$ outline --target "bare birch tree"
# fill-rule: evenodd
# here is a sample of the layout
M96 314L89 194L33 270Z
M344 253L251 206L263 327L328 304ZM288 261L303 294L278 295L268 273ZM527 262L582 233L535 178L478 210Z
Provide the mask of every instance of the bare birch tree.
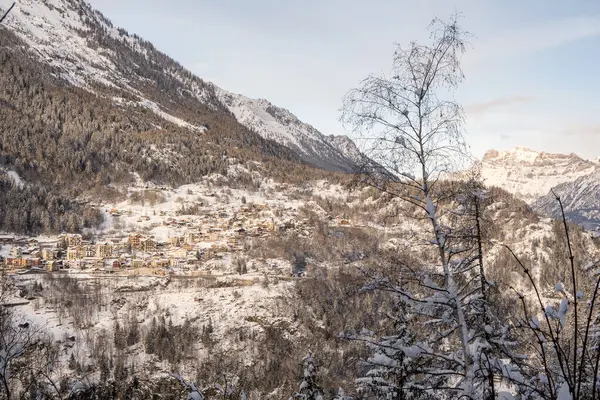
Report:
M460 28L456 15L448 21L434 19L429 27L431 43L426 45L413 42L406 48L399 46L394 55L391 74L382 76L370 76L345 96L341 120L363 138L367 148L368 159L359 175L363 181L422 210L423 218L428 219L431 227L429 242L436 250L440 273L435 280L420 277L420 286L431 293L420 298L395 284L392 290L410 304L415 312L445 324L438 327L439 342L451 342L456 338L460 348L457 352L439 351L423 343L418 353L420 357L426 356L439 359L443 365L454 365L452 369L430 370L426 373L453 376L446 380L447 389L454 390L462 398L479 398L476 381L477 369L474 352L479 348L465 311L474 293L471 283L474 279L465 276L478 257L460 258L457 240L452 240L452 230L442 222L438 204L444 194L435 189L441 174L459 165L468 156L463 134L463 109L452 97L453 92L464 79L460 65L461 57L466 48L467 33ZM452 315L452 322L445 321L449 310Z

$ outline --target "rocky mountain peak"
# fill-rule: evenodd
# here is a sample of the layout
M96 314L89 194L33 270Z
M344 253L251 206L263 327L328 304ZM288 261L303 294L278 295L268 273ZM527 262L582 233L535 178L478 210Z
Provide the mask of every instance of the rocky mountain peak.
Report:
M482 174L488 185L499 186L513 193L523 200L531 203L538 198L547 194L550 189L559 184L572 181L582 176L588 175L598 167L595 163L585 160L575 154L559 154L544 152L540 152L524 147L516 147L507 151L490 150L486 152L482 160Z

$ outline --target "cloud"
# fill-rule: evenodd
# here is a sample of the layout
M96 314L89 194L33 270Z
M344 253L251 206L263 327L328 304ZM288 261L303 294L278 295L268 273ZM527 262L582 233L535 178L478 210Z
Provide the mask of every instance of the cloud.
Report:
M487 102L481 103L472 104L465 107L465 113L473 115L479 115L484 114L496 108L510 106L515 104L519 104L531 102L534 98L530 96L513 96L515 97L503 98L495 99Z

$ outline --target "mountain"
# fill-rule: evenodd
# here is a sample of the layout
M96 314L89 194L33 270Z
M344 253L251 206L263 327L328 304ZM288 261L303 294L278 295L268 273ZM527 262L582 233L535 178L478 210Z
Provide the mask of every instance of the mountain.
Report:
M563 203L567 220L589 229L600 228L600 162L586 160L574 154L555 154L535 151L524 147L517 147L509 151L501 152L492 149L485 154L481 164L482 176L488 186L497 186L513 194L526 202L538 213L557 219L561 218L560 208L554 193L560 196Z
M197 133L201 133L209 126L202 116L207 113L223 113L228 109L242 125L259 134L262 138L276 142L290 149L305 162L315 167L334 171L349 172L355 170L355 162L333 143L311 126L298 120L293 114L262 99L255 100L228 92L200 79L164 54L155 49L152 44L113 25L109 20L83 0L20 0L4 23L24 41L35 56L53 69L53 75L75 86L112 98L116 106L126 105L145 108L164 120ZM1 8L6 10L12 1L0 0Z
M492 150L487 151L482 159L481 168L482 175L487 185L501 187L528 203L532 203L537 199L547 194L555 186L564 183L572 182L580 178L591 174L600 167L597 163L583 159L575 154L568 155L539 152L523 147L517 147L511 150L503 152Z
M596 168L591 174L579 177L573 181L560 184L554 187L553 191L560 197L564 207L567 219L588 229L600 229L600 168ZM561 213L559 205L555 198L554 194L550 193L538 199L532 204L532 208L542 214L548 215L556 219L561 218Z
M349 172L354 170L359 152L349 139L332 139L297 119L294 115L263 100L254 100L231 94L200 78L141 38L113 25L109 20L83 0L20 0L0 26L0 118L3 122L0 139L0 227L4 230L27 233L75 231L96 221L93 211L84 212L83 205L91 199L125 196L128 184L141 181L170 186L196 182L211 174L228 175L235 170L236 185L256 185L256 176L269 177L281 182L299 182L311 178L331 176L331 172ZM0 11L6 11L13 1L0 0Z
M330 170L346 172L354 172L362 157L355 144L346 136L326 136L310 125L301 121L289 111L275 106L265 99L251 99L242 95L230 93L224 90L218 89L217 93L221 100L235 116L240 123L260 134L263 138L275 141L293 150L306 162L317 167Z

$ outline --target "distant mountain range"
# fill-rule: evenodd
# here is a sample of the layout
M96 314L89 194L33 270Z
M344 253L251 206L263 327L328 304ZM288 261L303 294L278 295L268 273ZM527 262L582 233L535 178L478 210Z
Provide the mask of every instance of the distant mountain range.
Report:
M557 202L551 190L561 197L567 216L571 221L590 229L600 228L600 160L586 160L574 154L555 154L535 151L524 147L517 147L511 150L502 152L491 149L483 156L481 167L482 175L487 185L501 187L530 204L532 208L542 214L556 218L560 218L560 210Z

